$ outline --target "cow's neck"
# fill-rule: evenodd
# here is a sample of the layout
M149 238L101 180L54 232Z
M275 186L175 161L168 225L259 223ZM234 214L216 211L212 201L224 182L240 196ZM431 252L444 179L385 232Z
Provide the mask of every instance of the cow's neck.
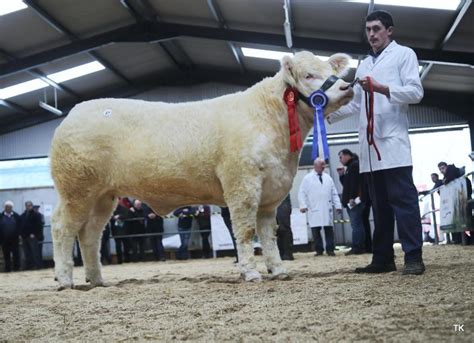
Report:
M278 124L283 134L288 135L288 109L286 103L284 102L283 95L287 87L280 72L274 76L265 79L253 87L257 91L253 93L257 96L256 102L266 110L265 112L273 117L267 118L273 122ZM303 140L305 139L313 124L313 111L301 101L298 101L297 111Z

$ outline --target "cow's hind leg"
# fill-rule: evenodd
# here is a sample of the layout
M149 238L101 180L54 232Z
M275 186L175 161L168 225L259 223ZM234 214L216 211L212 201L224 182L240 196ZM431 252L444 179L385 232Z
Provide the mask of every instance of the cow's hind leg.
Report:
M90 207L79 204L74 204L61 198L53 214L52 221L52 232L54 255L55 271L55 275L59 285L59 290L73 287L73 248L76 237L78 233L86 223L89 215Z
M285 268L283 267L276 241L276 214L275 210L264 211L260 210L257 219L257 231L262 247L262 251L268 271L272 274L272 278L285 279L289 277Z
M116 204L116 199L111 195L107 194L100 197L96 202L93 208L90 216L86 224L79 233L79 240L85 271L86 281L91 283L92 286L103 286L104 284L101 271L100 252L101 238L104 228L111 216Z

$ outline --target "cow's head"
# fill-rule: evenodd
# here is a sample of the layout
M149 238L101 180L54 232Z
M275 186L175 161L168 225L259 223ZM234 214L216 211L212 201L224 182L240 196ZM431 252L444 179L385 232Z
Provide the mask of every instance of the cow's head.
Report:
M308 96L314 91L320 89L326 79L333 75L343 77L349 69L349 64L350 58L347 54L338 53L331 56L327 61L323 61L311 53L305 51L294 54L294 57L286 56L282 59L281 65L284 80L288 85L295 88L304 95ZM325 92L329 100L328 104L324 111L326 115L336 110L340 107L348 103L353 97L353 91L349 84L340 78L328 89Z

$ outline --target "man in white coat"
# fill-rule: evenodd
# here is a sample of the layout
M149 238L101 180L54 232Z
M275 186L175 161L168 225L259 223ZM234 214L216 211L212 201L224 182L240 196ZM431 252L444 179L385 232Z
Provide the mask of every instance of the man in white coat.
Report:
M371 47L368 57L362 61L356 73L361 87L355 87L355 94L352 102L330 115L328 119L330 123L353 114L359 114L360 170L369 186L369 191L373 204L375 227L373 242L373 258L371 264L363 268L356 268L357 273L381 273L395 271L393 243L394 239L394 221L396 217L399 236L405 255L405 265L403 274L422 274L425 269L422 258L422 232L417 192L413 182L411 150L408 132L409 125L408 116L408 105L419 103L423 96L423 89L420 81L417 56L412 49L398 44L391 39L394 24L391 15L384 11L374 11L366 17L366 34ZM364 104L364 92L369 90L369 76L372 80L374 93L374 107L373 140L370 134L366 111Z
M320 229L324 228L326 245L326 253L330 256L335 256L334 250L335 248L334 240L333 223L334 219L333 212L333 206L339 214L343 211L340 200L332 178L328 174L323 172L325 167L325 161L321 159L316 159L314 163L314 170L304 177L300 186L298 195L300 210L303 213L307 213L308 221L312 230L313 236L315 243L316 256L322 255L324 250L323 242Z

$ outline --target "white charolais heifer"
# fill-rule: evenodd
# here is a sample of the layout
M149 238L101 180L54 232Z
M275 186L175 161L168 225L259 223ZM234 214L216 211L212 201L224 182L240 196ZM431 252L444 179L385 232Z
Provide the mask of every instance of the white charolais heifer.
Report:
M245 91L208 100L175 104L126 99L101 99L83 102L75 107L57 129L54 136L50 155L52 174L60 199L52 219L55 271L60 288L72 287L72 252L75 236L79 237L87 280L94 286L103 285L99 253L100 239L103 228L115 207L119 196L138 197L163 216L179 206L207 203L229 207L237 241L242 276L248 281L261 280L253 255L252 240L255 233L259 236L267 268L277 278L286 277L275 241L275 209L290 190L298 165L299 152L290 152L288 115L283 96L286 89L291 86L307 96L322 85L331 74L342 75L348 70L349 56L337 53L324 63L309 52L301 52L292 57L284 57L280 71L273 77L267 78ZM347 83L339 79L326 93L330 101L325 113L330 113L351 100L353 94ZM302 101L298 101L297 109L303 140L312 126L313 110Z

